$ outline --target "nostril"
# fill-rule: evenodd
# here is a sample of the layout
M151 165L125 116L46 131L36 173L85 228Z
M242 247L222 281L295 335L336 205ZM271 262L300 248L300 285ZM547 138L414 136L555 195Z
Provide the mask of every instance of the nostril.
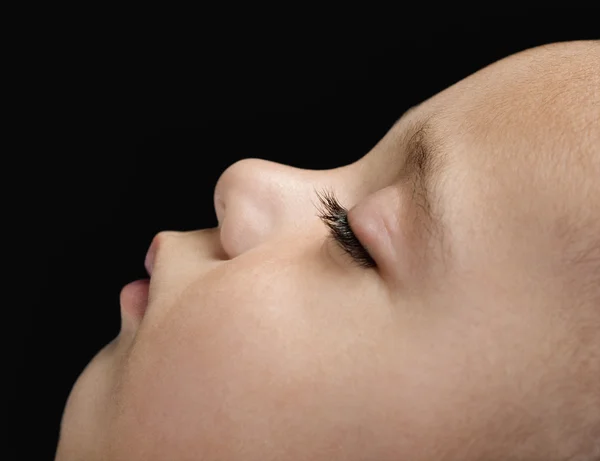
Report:
M227 167L220 175L214 187L213 198L215 212L218 223L218 227L222 225L225 218L226 210L226 204L232 195L233 190L239 191L240 187L247 190L248 185L255 182L256 175L256 161L261 165L266 162L262 160L252 159L243 159L235 162Z
M157 243L157 236L155 236L152 241L148 250L147 251L145 258L144 265L149 276L151 276L154 263L155 256Z
M178 234L178 231L159 231L154 237L147 251L145 258L144 265L148 273L148 275L152 276L152 272L154 268L156 262L157 254L161 249L164 245L164 241L170 239Z
M221 197L220 193L215 193L214 200L214 205L218 226L220 226L221 225L225 215L225 204Z

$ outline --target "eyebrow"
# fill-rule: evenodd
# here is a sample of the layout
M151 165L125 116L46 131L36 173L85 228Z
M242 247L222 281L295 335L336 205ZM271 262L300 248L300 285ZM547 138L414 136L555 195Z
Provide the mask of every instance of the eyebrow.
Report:
M421 216L431 232L442 239L446 229L441 197L441 184L446 176L446 170L449 162L448 153L444 146L443 141L437 133L432 115L410 123L403 131L401 144L405 153L404 158L403 175L413 182L413 202L422 211ZM407 118L407 114L414 111L418 106L413 106L400 117L394 125L404 122Z

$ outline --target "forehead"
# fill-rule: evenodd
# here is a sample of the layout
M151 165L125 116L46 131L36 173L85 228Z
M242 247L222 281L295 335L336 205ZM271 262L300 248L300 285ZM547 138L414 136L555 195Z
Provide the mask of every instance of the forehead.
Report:
M496 156L513 162L522 161L548 160L560 155L590 147L589 138L593 133L592 124L599 121L600 107L600 42L574 42L554 44L524 51L494 63L450 87L424 103L424 111L431 113L437 119L441 134L450 137L455 133L477 145L487 146L500 145L509 147L496 152ZM529 155L521 155L526 149Z
M459 222L465 238L487 229L496 246L502 239L496 235L503 228L503 241L510 246L517 240L528 241L523 229L528 229L534 236L543 232L548 245L562 235L585 201L585 190L599 190L594 178L600 177L599 147L600 143L600 48L597 43L582 42L548 46L526 51L497 62L446 89L405 114L390 132L389 140L381 145L381 159L390 164L405 152L407 133L424 120L428 120L428 134L439 153L443 154L446 167L434 195L440 199L445 221L449 228L457 229Z
M550 182L554 191L564 187L573 193L570 183L579 182L598 172L598 148L600 141L600 42L572 42L539 47L516 54L488 66L431 98L409 114L408 122L415 117L431 119L435 137L445 150L455 153L450 160L486 176L510 178L511 184L521 180L521 187L527 189L526 184L544 187Z

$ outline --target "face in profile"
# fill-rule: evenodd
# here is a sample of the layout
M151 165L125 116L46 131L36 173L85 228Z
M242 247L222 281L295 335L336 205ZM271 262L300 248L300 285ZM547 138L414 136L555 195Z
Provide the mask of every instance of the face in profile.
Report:
M149 287L134 282L121 290L121 333L94 357L74 385L64 411L56 460L179 460L265 461L270 460L445 460L476 461L597 459L600 455L600 131L600 43L572 42L535 48L494 63L409 110L366 155L354 163L330 170L305 170L258 159L244 159L224 170L213 192L219 227L189 232L165 231L155 236L148 255Z

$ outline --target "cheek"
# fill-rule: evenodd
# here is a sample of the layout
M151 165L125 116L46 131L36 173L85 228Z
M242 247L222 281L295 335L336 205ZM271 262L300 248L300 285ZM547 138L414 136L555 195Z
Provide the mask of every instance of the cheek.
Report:
M122 416L117 433L127 432L127 446L120 447L132 456L145 450L166 455L174 450L192 450L200 456L234 460L242 446L251 451L254 458L247 451L244 459L264 459L264 452L274 454L281 450L279 460L286 457L285 447L294 446L295 453L335 446L356 452L361 438L356 437L361 421L386 405L373 383L389 381L384 361L378 351L377 337L391 320L365 308L366 296L344 296L340 293L326 292L325 274L312 272L300 274L296 266L279 262L272 272L265 266L259 276L248 268L232 273L209 274L200 282L181 295L179 305L160 318L142 325L132 350L124 379ZM321 459L314 455L305 459Z
M111 422L112 398L115 392L115 379L117 372L114 366L117 346L116 342L112 342L100 351L86 367L75 383L68 398L61 423L60 439L57 450L57 459L87 459L94 460L90 453L103 453L108 428Z
M506 404L511 398L506 372L515 358L502 348L514 342L514 329L506 327L507 338L492 330L489 316L473 317L468 310L448 305L448 298L427 306L418 303L390 306L383 289L363 274L354 279L351 271L333 274L301 256L283 261L261 255L261 262L242 257L206 275L179 295L177 305L158 316L159 305L142 324L132 347L124 373L118 420L113 425L112 441L116 452L131 460L148 459L147 453L153 453L157 459L173 459L173 453L194 452L199 458L243 460L264 459L266 452L276 459L285 459L290 449L308 459L398 459L389 453L400 453L404 459L436 459L470 445L474 437L482 441L502 433ZM430 444L432 438L440 442L435 448Z
M178 304L158 321L143 325L134 344L124 379L123 416L119 424L128 434L128 446L121 449L164 453L166 459L177 450L192 450L200 455L231 459L237 448L232 442L259 450L257 441L273 439L279 430L281 440L294 438L289 428L315 378L307 362L317 346L310 341L310 333L299 307L306 304L306 299L291 295L282 282L261 284L255 275L253 284L244 283L243 277L213 280L209 274L202 282L183 293ZM284 308L280 299L288 299ZM303 410L311 411L308 404Z

